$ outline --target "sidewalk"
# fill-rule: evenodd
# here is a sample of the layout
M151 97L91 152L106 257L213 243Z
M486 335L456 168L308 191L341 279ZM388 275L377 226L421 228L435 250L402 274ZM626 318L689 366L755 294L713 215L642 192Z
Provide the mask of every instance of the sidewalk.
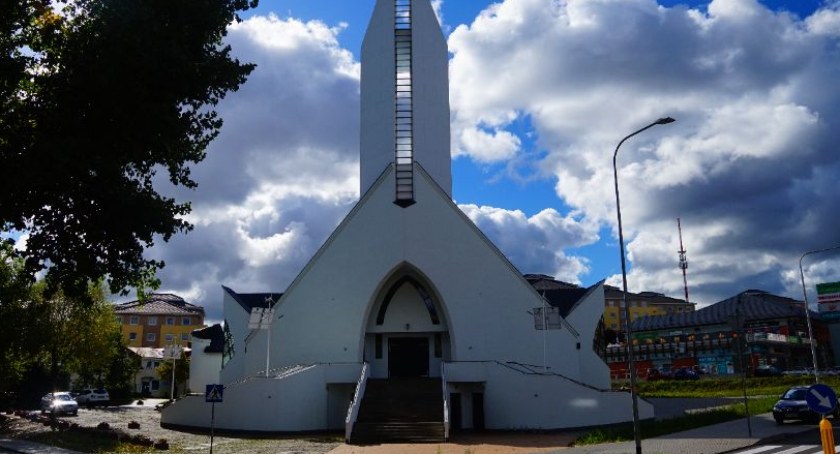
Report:
M642 440L642 450L644 454L720 454L747 447L760 442L782 438L787 435L796 434L813 429L816 426L797 423L775 424L771 412L751 417L752 437L748 435L747 419L741 419L659 437ZM580 447L561 449L551 452L555 454L635 454L635 442L611 443ZM815 444L819 444L819 439L814 439Z
M721 454L751 446L762 441L768 441L782 438L787 435L796 434L813 429L814 424L790 423L778 426L773 419L771 413L751 417L752 437L748 435L746 418L655 438L642 440L642 449L644 454ZM635 444L631 441L570 448L542 449L536 445L528 445L518 446L516 450L494 451L490 452L549 452L553 454L635 454ZM4 449L13 452L27 454L81 454L73 451L15 439L0 439L0 452ZM384 445L363 447L342 445L335 452L345 451L354 453L393 452L395 447L400 446L404 448L397 450L405 453L413 452L409 447L422 447L426 453L430 445ZM454 452L461 453L468 448L477 454L481 454L487 448L474 439L469 446L456 446ZM494 440L498 444L497 448L504 446L504 441ZM441 452L450 452L449 446ZM819 439L814 439L815 444L819 444Z
M0 439L0 451L4 450L24 454L82 454L75 451L69 450L23 440L13 439Z

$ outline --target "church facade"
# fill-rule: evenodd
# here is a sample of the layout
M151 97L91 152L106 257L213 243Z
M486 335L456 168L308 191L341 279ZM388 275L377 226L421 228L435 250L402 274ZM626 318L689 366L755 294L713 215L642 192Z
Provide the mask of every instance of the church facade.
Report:
M429 405L446 438L450 429L551 429L593 426L627 421L632 419L630 393L610 391L609 368L595 350L596 334L604 309L603 284L548 298L537 290L452 202L446 42L429 0L377 0L362 50L361 199L283 294L241 294L224 287L225 345L218 374L205 372L206 381L225 384L224 402L216 405L215 428L256 432L294 432L342 429L352 441L363 422L375 426L388 408L372 410L376 393L392 393L387 399L419 399ZM163 409L162 424L173 427L209 427L209 416L203 396L189 396ZM252 312L275 301L269 329L253 329ZM426 386L436 390L432 397L412 397L404 389ZM652 406L640 401L641 418L653 417ZM403 417L416 422L416 414Z

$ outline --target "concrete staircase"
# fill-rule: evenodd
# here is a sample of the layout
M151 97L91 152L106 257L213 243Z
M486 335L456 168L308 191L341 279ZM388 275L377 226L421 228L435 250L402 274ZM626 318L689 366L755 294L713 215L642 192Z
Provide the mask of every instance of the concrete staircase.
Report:
M394 378L386 380L368 379L365 394L360 406L358 419L354 426L350 441L355 444L410 442L415 443L436 443L444 441L443 401L441 380L437 378Z

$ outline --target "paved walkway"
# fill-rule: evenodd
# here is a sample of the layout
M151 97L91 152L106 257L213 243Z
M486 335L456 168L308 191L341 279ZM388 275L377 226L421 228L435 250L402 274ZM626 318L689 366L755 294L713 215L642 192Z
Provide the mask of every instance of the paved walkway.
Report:
M747 447L763 441L781 439L787 435L800 433L814 428L814 424L792 423L777 425L773 419L771 413L751 417L752 436L748 435L747 419L741 419L660 437L642 440L642 449L644 454L720 454ZM571 448L551 448L542 443L533 443L522 440L507 445L503 435L497 435L499 439L487 440L471 440L463 444L450 444L432 445L437 452L456 453L471 452L475 454L520 452L564 454L635 454L635 442L611 443ZM0 449L23 454L80 454L76 452L20 440L0 439ZM336 449L335 453L389 453L398 452L405 454L416 452L428 453L431 445L384 445L363 447L345 445ZM554 440L556 447L563 441Z
M775 424L771 412L751 417L752 437L748 433L747 419L741 419L650 439L642 439L642 450L644 454L721 454L753 445L760 442L780 439L787 435L800 433L815 428L814 424L790 423L782 425ZM560 449L551 452L558 454L635 454L635 442L627 442L602 444L583 447ZM819 444L818 438L815 443Z

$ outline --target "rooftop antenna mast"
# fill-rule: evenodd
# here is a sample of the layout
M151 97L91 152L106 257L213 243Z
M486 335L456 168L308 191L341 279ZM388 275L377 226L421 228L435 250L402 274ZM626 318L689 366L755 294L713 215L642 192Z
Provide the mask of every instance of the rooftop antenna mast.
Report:
M679 233L680 246L679 255L679 266L682 271L684 283L685 300L687 304L689 301L689 294L687 282L687 273L688 263L685 250L683 244L681 228L681 223L680 218L677 218L678 229Z

